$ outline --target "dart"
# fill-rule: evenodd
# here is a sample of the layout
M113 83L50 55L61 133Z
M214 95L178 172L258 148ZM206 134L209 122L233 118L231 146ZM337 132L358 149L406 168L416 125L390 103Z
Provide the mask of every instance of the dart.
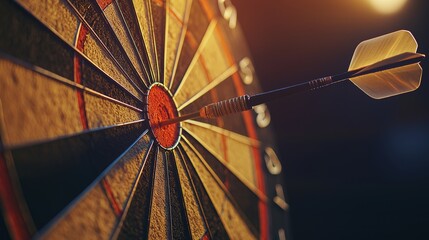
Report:
M356 48L352 58L348 71L343 73L316 79L299 84L253 95L245 95L209 104L203 107L197 112L187 114L160 122L159 125L163 126L194 118L215 118L239 112L248 110L257 105L288 96L307 91L319 89L323 87L344 81L349 80L360 89L369 96L375 99L381 99L405 93L416 90L420 85L422 74L422 69L419 63L425 58L424 54L416 53L417 49L417 43L411 32L404 30L394 32L361 42Z

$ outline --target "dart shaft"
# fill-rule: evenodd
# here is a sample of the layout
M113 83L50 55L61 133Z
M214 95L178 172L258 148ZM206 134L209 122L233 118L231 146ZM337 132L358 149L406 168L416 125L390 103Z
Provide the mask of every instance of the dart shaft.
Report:
M249 105L254 106L268 102L280 98L311 90L315 90L331 84L334 82L331 76L320 78L307 82L303 83L274 90L254 95L250 97L249 101Z

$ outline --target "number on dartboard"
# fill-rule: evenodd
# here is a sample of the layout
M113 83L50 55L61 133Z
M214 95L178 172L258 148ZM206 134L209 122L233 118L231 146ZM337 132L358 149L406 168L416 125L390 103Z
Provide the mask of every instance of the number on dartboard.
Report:
M253 107L253 109L257 115L256 117L256 121L257 125L261 128L265 128L266 127L270 124L271 118L269 111L266 104L263 104Z
M248 57L244 57L239 63L239 67L240 71L239 72L241 77L244 84L248 85L252 84L254 77L254 71L253 66L251 61Z
M229 22L229 26L232 30L233 29L236 27L237 23L237 13L236 9L230 0L218 0L218 4L220 12L224 19Z
M285 231L283 228L280 228L278 231L279 240L286 240L286 236Z
M265 150L264 158L268 172L272 174L272 175L276 175L280 174L282 170L282 166L280 161L274 151L271 147L266 147Z
M273 200L278 206L284 210L287 210L288 208L288 204L286 202L284 193L282 185L278 184L277 183L275 187L276 195Z

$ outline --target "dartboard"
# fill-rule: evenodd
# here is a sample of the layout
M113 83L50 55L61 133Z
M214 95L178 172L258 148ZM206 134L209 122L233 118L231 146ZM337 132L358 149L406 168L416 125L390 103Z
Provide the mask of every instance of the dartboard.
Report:
M207 104L239 95L256 93L260 91L250 56L237 20L237 11L230 1L186 0L42 0L38 1L19 0L0 2L0 194L2 217L0 224L1 237L20 239L34 238L53 239L136 239L284 239L288 235L287 220L288 206L282 181L282 166L277 156L270 127L270 116L266 105L259 105L251 111L211 120L196 119L167 125L159 125L161 121L197 111Z

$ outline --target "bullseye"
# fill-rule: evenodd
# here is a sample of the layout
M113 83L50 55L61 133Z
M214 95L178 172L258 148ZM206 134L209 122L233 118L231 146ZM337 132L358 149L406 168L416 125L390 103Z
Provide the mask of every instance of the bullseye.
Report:
M180 135L180 123L178 123L162 126L159 125L160 122L173 118L178 117L177 109L175 104L170 93L162 84L156 83L151 86L149 90L147 98L148 108L148 118L152 133L156 139L160 146L166 149L171 149L175 147L179 141Z

